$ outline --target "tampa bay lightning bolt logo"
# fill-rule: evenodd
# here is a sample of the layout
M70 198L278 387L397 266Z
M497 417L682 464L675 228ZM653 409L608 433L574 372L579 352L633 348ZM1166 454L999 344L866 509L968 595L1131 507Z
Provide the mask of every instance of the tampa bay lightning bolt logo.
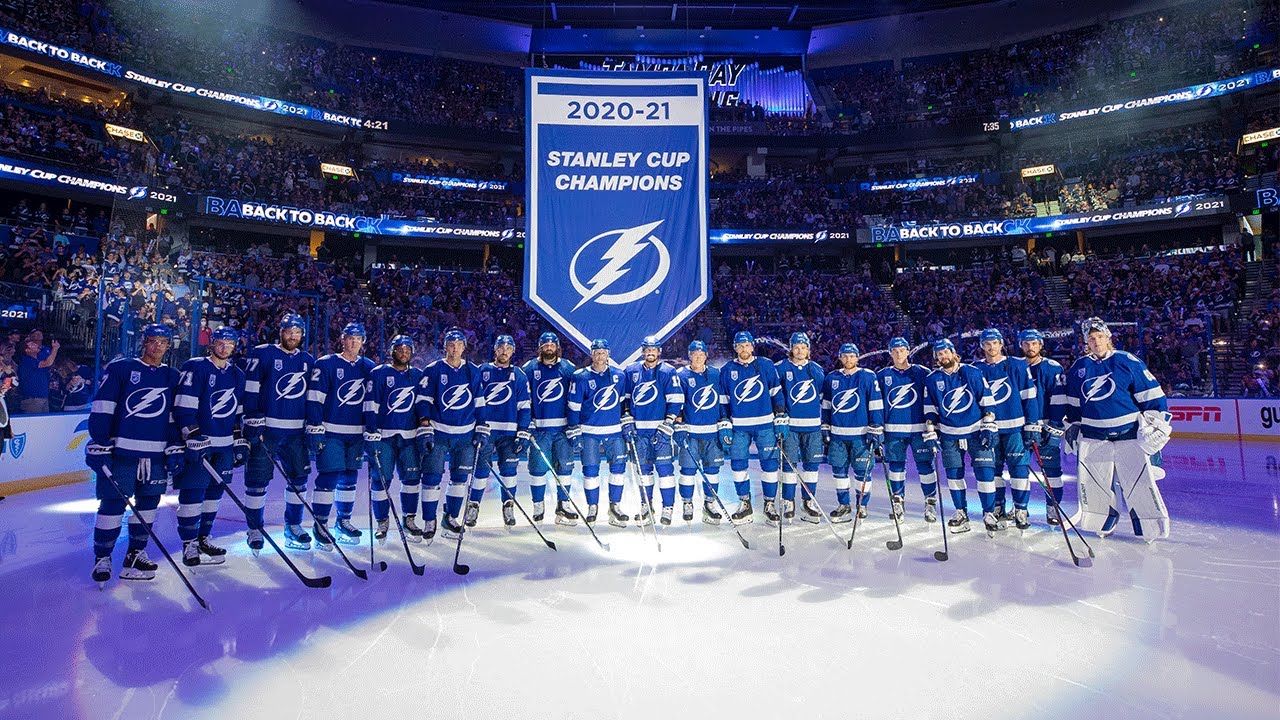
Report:
M916 404L919 396L913 384L899 386L891 390L888 395L888 399L889 409L908 408Z
M671 264L669 251L659 238L650 233L665 221L660 220L631 228L608 230L593 237L583 244L574 255L570 263L570 281L582 299L573 307L575 311L590 301L605 305L624 305L640 299L657 289L667 277ZM651 276L639 283L631 282L623 283L630 289L606 293L620 280L631 273L630 262L646 249L651 247L658 253L657 265ZM585 270L580 269L580 262L585 258L600 258L594 265L599 265L598 269L584 281ZM596 255L599 250L598 242L610 238L614 240L603 253ZM588 249L595 247L592 253L584 256Z
M214 393L210 398L210 416L214 419L224 419L233 415L237 409L234 388L229 388Z
M473 397L469 386L465 384L461 384L450 387L445 391L442 404L442 410L460 410L470 407L473 403Z
M962 413L970 409L973 405L973 395L967 387L960 387L948 391L944 396L943 409L949 415L953 415Z
M861 402L859 390L856 388L842 391L834 396L832 403L832 410L833 414L843 414L852 412L860 406Z
M398 414L408 412L413 405L415 398L415 391L413 387L404 387L395 390L390 396L388 402L388 414Z
M1012 396L1012 386L1008 379L1002 377L989 381L989 385L995 405L1003 405Z
M1175 217L1179 217L1191 211L1192 202L1184 202L1175 206Z
M148 192L148 187L144 186L134 186L129 189L128 194L128 199L146 199Z
M145 419L157 417L167 411L166 388L141 388L130 394L125 402L126 412L126 417L135 417L141 419Z
M493 407L502 406L508 403L512 397L512 382L509 380L491 384L487 390L485 403Z
M636 386L632 394L632 404L636 406L646 406L654 402L658 396L658 391L655 381L650 380L642 382Z
M814 402L818 399L817 390L812 379L808 379L791 386L788 394L792 405L801 405Z
M618 406L621 398L614 385L607 385L600 388L593 396L593 403L595 410L602 411L610 410Z
M1083 388L1084 402L1099 402L1107 399L1116 391L1116 385L1110 372L1103 375L1091 378L1085 382Z
M718 394L713 386L708 385L698 389L693 395L691 403L695 411L705 411L713 409L719 401Z
M275 385L276 397L281 400L289 400L301 398L304 394L306 389L305 377L305 371L283 374L277 381Z
M561 400L564 396L564 384L560 378L555 378L544 382L539 385L537 397L540 403L552 403Z
M339 387L338 394L340 405L345 406L362 404L364 399L364 383L359 379L353 379L345 383Z
M1194 93L1194 97L1201 98L1211 95L1215 90L1214 84L1210 83L1197 87Z
M751 376L738 383L734 389L734 398L739 403L749 403L757 400L763 396L764 390L764 385L761 379L757 376Z

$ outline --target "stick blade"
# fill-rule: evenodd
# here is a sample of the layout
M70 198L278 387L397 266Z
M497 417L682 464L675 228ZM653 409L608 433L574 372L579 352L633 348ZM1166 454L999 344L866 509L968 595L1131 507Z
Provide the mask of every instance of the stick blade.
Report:
M547 547L554 551L557 551L557 545L552 541L548 540L544 540Z
M470 566L463 564L455 564L453 567L453 571L457 574L463 576L467 575L470 571Z
M946 562L949 558L949 554L945 552L941 551L935 551L934 556L935 560L941 562Z
M1073 561L1077 567L1090 568L1094 565L1091 559L1087 557L1082 558L1080 557L1073 556Z
M303 582L306 587L318 589L327 588L331 586L332 582L332 576L320 576L322 577L312 578L308 577L303 579Z
M740 536L740 540L742 544L745 549L750 549L750 547L749 543L745 538L741 537Z
M378 561L378 572L384 572L388 569L388 564L384 561Z
M411 565L412 572L417 576L423 576L425 571L425 566Z
M784 556L786 551L785 546L781 545L779 547L779 557L780 557Z
M900 550L903 548L903 544L901 541L893 540L886 542L886 547L891 550Z

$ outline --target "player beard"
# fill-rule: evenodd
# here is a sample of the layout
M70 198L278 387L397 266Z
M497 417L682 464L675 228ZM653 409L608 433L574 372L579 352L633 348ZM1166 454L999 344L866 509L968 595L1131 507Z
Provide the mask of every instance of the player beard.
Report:
M558 361L559 357L558 352L550 352L542 351L540 354L540 359L543 363L552 364Z

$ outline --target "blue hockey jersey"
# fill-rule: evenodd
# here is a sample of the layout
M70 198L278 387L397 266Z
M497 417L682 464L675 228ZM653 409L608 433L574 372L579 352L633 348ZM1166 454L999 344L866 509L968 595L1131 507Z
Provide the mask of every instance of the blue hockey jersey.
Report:
M900 371L890 364L876 372L885 404L885 430L887 434L906 435L924 432L924 414L925 382L930 370L920 365L910 363L906 369Z
M418 411L420 417L428 418L435 433L453 436L464 435L473 431L476 422L484 405L484 396L480 388L480 374L475 364L465 361L457 368L453 368L442 358L428 365L419 384Z
M598 436L614 435L621 431L620 421L623 408L623 400L628 394L626 375L611 366L599 374L588 366L575 372L570 385L570 395L568 405L568 424L572 426L580 425L583 433Z
M720 386L720 370L708 365L702 373L697 373L687 366L677 371L677 380L681 384L684 395L684 402L682 406L683 421L692 437L699 438L714 437L718 431L717 424L724 416L724 406L721 401Z
M776 368L769 360L758 357L746 365L735 358L721 368L720 379L721 399L726 411L725 415L731 420L736 430L756 430L773 423L775 413L785 412L786 406L782 396Z
M532 418L537 428L544 429L564 427L567 423L569 388L575 369L572 363L563 359L552 365L545 364L536 358L527 362L522 369L529 381Z
M307 396L307 425L323 427L326 433L348 436L362 435L364 428L364 407L366 382L375 365L368 357L359 356L353 363L335 352L320 358L311 372Z
M1027 363L1037 391L1036 399L1042 420L1061 425L1064 421L1066 412L1064 391L1065 387L1065 370L1061 364L1049 358L1044 358L1034 365Z
M836 369L827 374L823 386L823 423L829 425L833 436L854 436L866 434L868 427L880 427L884 425L883 399L875 373L865 368L859 368L849 374Z
M807 361L801 366L788 359L784 359L775 365L782 393L790 419L790 426L793 431L808 432L819 430L822 423L822 387L826 372L815 362Z
M983 414L991 411L994 403L990 390L981 371L968 363L960 363L955 373L948 373L940 369L934 371L926 378L925 415L926 421L936 424L941 433L949 435L966 435L977 431Z
M1020 431L1027 423L1038 423L1041 418L1037 389L1025 360L1021 358L1007 357L998 362L990 363L983 359L977 365L987 382L993 401L992 409L1000 433L1005 434Z
M629 406L638 431L642 434L651 435L667 416L677 417L681 414L684 397L674 367L665 362L660 362L652 368L648 367L640 360L626 367Z
M480 391L484 398L484 407L480 416L495 436L513 435L519 430L529 428L531 416L531 404L527 377L521 369L514 366L500 367L493 363L486 363L480 366Z
M167 445L178 440L178 435L173 420L173 401L179 380L179 371L166 365L153 367L137 359L117 359L106 366L103 379L94 397L88 421L89 433L94 443L104 445L114 442L115 451L125 457L162 459Z
M233 432L239 425L243 412L243 401L245 380L243 372L229 361L221 370L207 357L188 360L181 368L179 385L174 402L174 418L179 430L191 427L198 427L198 434L206 436L212 447L221 448L230 447L233 442Z
M364 407L364 426L366 432L378 432L385 438L393 436L409 439L415 438L420 419L417 410L417 397L418 387L423 378L423 372L410 366L401 372L389 364L382 364L374 367L366 381Z
M1167 399L1161 387L1142 361L1128 352L1116 351L1099 361L1089 354L1076 361L1067 375L1065 391L1066 416L1069 422L1081 422L1081 435L1093 439L1131 439L1136 437L1140 413L1149 410L1167 411Z
M244 412L246 418L266 418L266 428L301 432L305 424L307 381L316 361L310 353L300 350L289 353L276 344L261 344L252 349L246 361L246 372Z

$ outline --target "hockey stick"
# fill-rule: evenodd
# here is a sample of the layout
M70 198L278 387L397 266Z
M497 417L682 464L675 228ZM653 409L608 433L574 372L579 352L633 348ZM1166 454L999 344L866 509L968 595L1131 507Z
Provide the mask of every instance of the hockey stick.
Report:
M569 489L563 482L546 454L536 441L531 434L530 441L530 446L539 453L560 490L564 492L574 510L583 521L592 536L601 548L607 552L611 549L608 544L600 540L591 524L576 504Z
M841 544L845 544L848 550L852 540L846 541L836 530L828 515L821 505L810 491L801 477L799 484L803 492L814 504L818 509L822 517L826 522L833 535ZM795 464L783 449L779 447L781 457L791 466L793 472L799 477L800 473Z
M390 484L389 479L383 471L379 457L375 454L373 458L378 473L387 495L388 504L392 519L395 522L412 571L415 575L420 576L424 575L425 567L417 564L410 550L405 533L389 489ZM370 485L370 492L372 501L372 479ZM371 540L371 558L372 554L372 538Z
M203 597L199 594L162 543L154 531L151 523L146 521L140 514L133 502L123 491L119 483L115 480L109 467L103 465L101 472L106 477L129 508L133 515L144 528L152 540L187 588L197 601L201 607L207 610L212 610Z
M886 547L891 550L901 550L903 547L903 541L901 532L900 521L897 513L894 508L893 499L898 496L894 494L888 475L887 463L884 460L883 449L879 448L876 454L880 460L883 468L883 473L890 499L891 511L891 516L894 521L897 538L896 540L886 541Z
M459 562L462 543L466 531L465 512L466 495L464 493L463 504L463 513L462 522L459 523L459 530L452 569L455 574L466 576L470 571L470 566ZM477 466L481 447L480 445L474 445L473 469ZM452 474L453 470L451 466L450 473L450 480L452 485ZM447 507L447 497L445 513L446 517L449 515Z
M697 455L693 453L686 436L684 440L684 449L693 461L695 466L702 477L706 487L711 490L712 496L724 514L725 518L739 538L744 548L750 549L750 545L744 536L740 532L715 488L715 484L711 483Z
M503 485L502 487L501 476L493 462L491 457L486 459L490 470L499 481L500 493L509 492L509 498L535 531L549 549L557 552L557 548L554 542L548 540L537 525L530 517L519 502L516 496L515 487L508 491Z
M346 555L337 541L330 535L332 545L348 568L352 571L355 576L363 580L368 580L368 574L366 570L354 566ZM310 503L299 492L295 494L301 504L312 518L316 529L322 529L328 534L328 530L321 525ZM274 454L269 454L275 466L288 483L288 476Z
M623 438L627 448L628 456L628 471L640 494L640 499L643 512L647 513L656 548L659 553L662 549L657 530L658 521L653 511L651 502L643 484L639 482L638 475L641 470L635 445L627 435L623 432ZM638 520L638 525L644 537L644 523L643 517ZM634 471L631 470L631 462L634 462Z
M774 510L777 518L778 532L778 551L779 557L784 556L786 551L783 536L783 526L785 521L782 510L782 484L779 480L775 488L774 503ZM781 441L775 437L780 455L782 451Z
M945 509L941 484L942 477L938 476L936 462L937 453L931 453L930 459L931 469L935 478L940 481L936 484L936 489L939 513L938 518L942 533L943 541L943 550L934 552L934 557L936 561L943 562L949 560L949 552L947 522L945 519Z
M1065 513L1054 496L1046 478L1032 469L1031 471L1046 493L1046 497L1054 506L1059 516L1060 521L1059 525L1074 563L1079 567L1091 567L1095 555L1093 550L1075 525ZM1069 524L1087 550L1088 558L1080 558L1075 552L1066 529ZM1032 448L1042 471L1044 467L1038 443L1032 442ZM1089 474L1092 479L1092 474L1087 465L1081 464Z
M863 481L855 477L858 483L858 490L855 496L854 515L851 534L848 544L848 549L852 550L852 545L859 522L862 505L863 489L862 491ZM869 445L866 457L867 462L870 464L873 460L874 447ZM868 478L870 476L872 468L868 467Z
M328 588L332 582L331 576L310 577L302 573L266 530L262 528L257 529L277 553L305 586L311 588ZM225 494L232 499L248 519L249 510L239 497L231 488L229 483L224 482L206 458L202 460L205 469L218 484L222 486Z

